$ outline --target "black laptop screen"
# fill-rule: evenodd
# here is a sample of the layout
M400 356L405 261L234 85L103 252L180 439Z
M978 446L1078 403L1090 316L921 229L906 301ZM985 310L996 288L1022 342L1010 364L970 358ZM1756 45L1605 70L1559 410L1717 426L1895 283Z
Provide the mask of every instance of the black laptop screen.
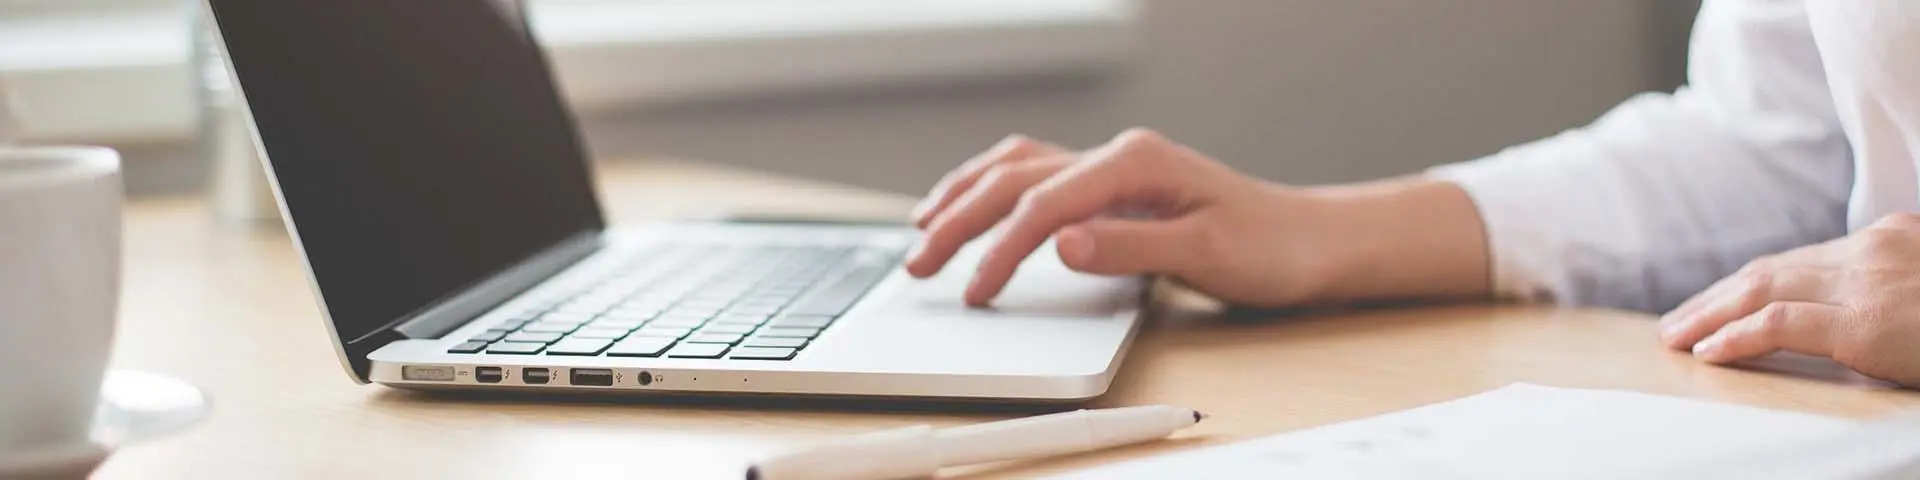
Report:
M513 0L210 0L213 10L295 228L339 336L347 342L375 331L564 240L603 228L583 154L569 114L561 103L541 51L534 44Z

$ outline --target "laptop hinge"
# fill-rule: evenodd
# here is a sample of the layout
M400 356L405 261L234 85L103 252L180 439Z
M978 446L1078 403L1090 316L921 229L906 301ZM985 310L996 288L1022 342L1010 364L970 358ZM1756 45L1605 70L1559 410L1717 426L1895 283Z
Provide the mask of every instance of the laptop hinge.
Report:
M392 329L407 338L437 338L463 325L496 306L538 284L599 250L602 240L599 230L579 234L550 247L546 250L421 311L416 315L402 320Z

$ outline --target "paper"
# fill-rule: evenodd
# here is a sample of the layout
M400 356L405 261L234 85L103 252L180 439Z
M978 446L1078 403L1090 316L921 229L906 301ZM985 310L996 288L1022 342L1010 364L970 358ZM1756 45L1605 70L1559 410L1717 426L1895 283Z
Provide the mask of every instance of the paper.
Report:
M1647 478L1648 474L1699 464L1704 459L1729 458L1742 452L1766 451L1851 431L1857 424L1833 418L1628 392L1561 388L1516 384L1469 397L1385 415L1234 444L1113 465L1058 477L1074 479L1179 478L1183 480L1224 478L1395 479L1592 479Z
M1650 470L1648 474L1636 478L1706 480L1893 479L1920 479L1920 414L1909 413L1887 420L1878 421L1834 435L1824 436L1718 457L1701 459L1684 465Z

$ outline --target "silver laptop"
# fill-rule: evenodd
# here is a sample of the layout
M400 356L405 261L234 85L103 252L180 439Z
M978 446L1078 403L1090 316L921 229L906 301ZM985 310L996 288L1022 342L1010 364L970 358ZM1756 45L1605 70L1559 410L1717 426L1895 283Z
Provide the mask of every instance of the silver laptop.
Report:
M356 381L412 388L589 390L632 393L777 394L1040 401L1079 401L1105 393L1136 328L1141 281L1080 275L1064 268L1049 248L1027 262L993 310L968 309L960 298L979 246L970 247L944 275L928 280L910 279L897 265L917 233L902 227L754 224L671 224L608 228L595 197L585 152L546 64L514 2L495 0L207 0L243 93L290 232L304 260L343 363Z

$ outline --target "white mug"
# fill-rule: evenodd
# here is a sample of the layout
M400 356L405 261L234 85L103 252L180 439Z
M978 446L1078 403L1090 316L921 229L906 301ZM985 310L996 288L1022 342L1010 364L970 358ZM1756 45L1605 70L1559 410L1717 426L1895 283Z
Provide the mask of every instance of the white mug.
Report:
M68 449L87 444L111 347L119 298L122 190L119 155L111 149L91 147L0 147L0 370L0 442L0 459L52 449Z

